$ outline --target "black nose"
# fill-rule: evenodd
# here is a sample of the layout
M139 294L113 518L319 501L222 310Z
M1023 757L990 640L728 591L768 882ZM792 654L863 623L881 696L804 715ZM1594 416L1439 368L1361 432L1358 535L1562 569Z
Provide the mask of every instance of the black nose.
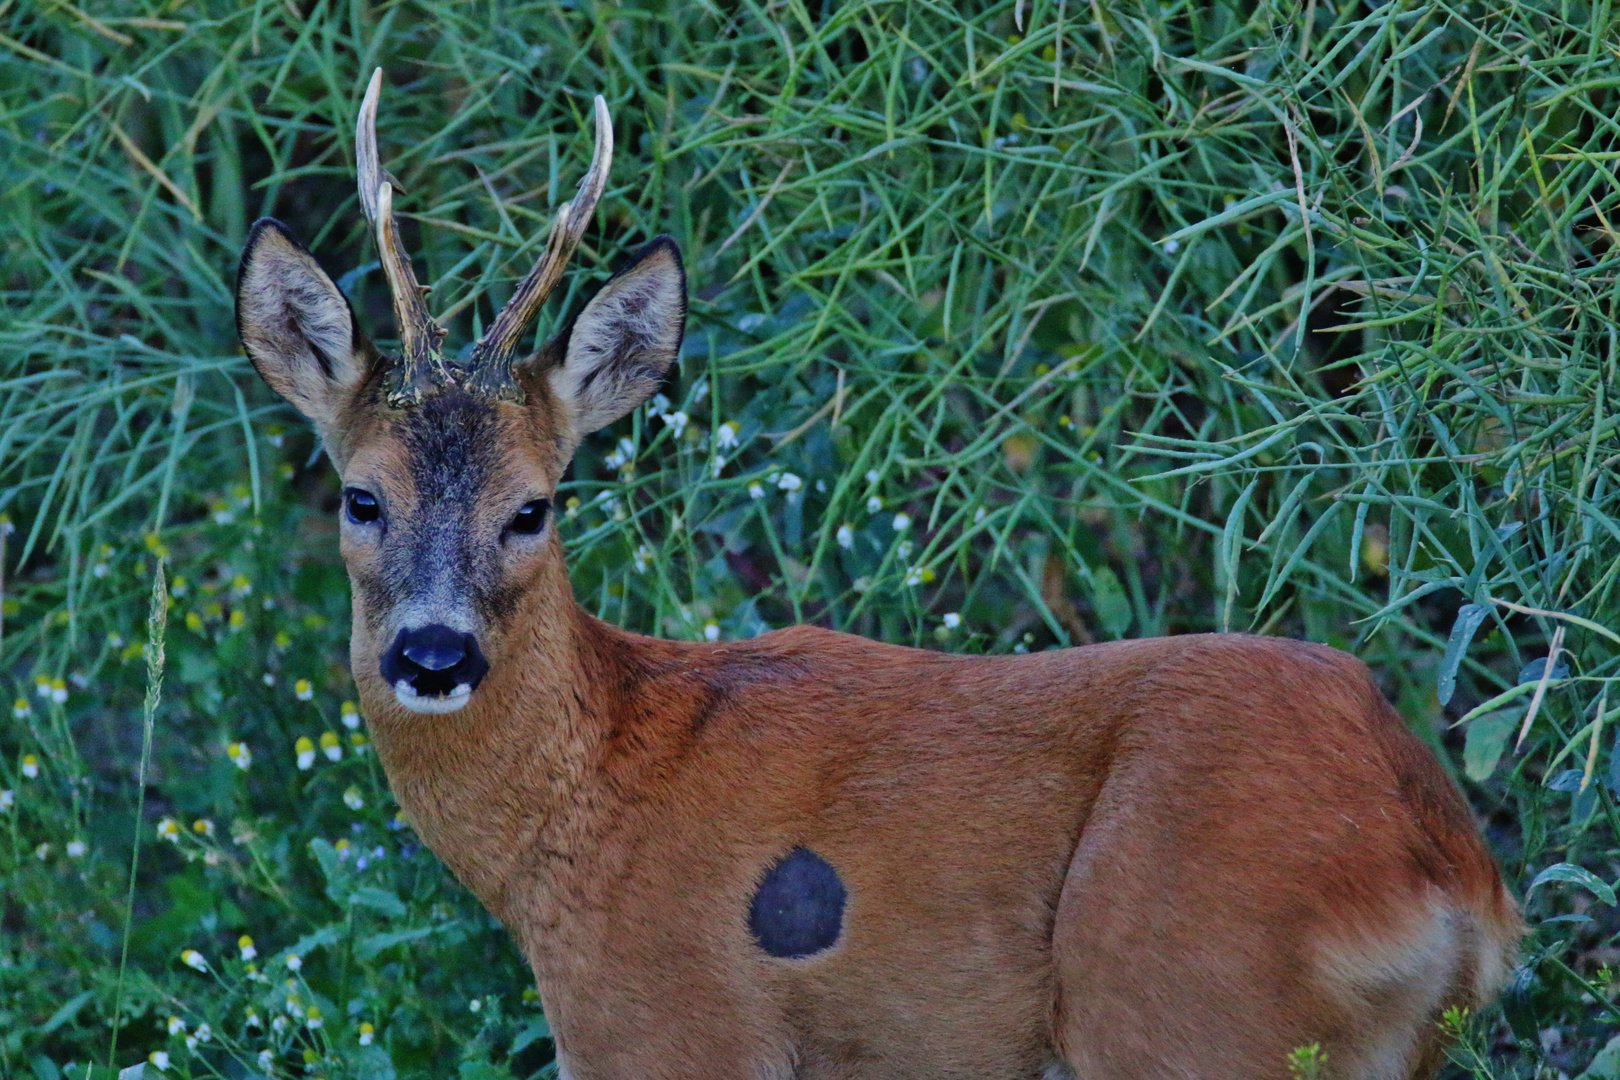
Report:
M488 663L483 657L474 637L440 625L430 625L419 629L402 630L382 658L380 666L382 677L392 686L404 681L420 696L443 697L462 685L474 690L488 670Z

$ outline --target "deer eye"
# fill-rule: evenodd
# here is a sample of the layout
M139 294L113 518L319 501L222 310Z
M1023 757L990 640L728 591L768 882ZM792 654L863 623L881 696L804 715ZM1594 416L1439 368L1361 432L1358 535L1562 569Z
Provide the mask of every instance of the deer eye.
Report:
M511 532L524 535L533 535L539 533L544 526L550 505L547 499L537 499L524 504L514 516L509 526Z
M380 509L377 499L369 493L355 488L346 488L343 492L345 514L352 523L361 524L376 522L380 517Z

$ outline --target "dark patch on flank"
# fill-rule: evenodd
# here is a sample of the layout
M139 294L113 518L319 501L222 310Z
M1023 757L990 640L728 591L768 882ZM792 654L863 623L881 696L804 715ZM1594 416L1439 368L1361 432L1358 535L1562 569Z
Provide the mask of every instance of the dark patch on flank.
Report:
M830 948L841 936L843 913L847 896L846 888L835 869L826 861L806 848L796 847L772 866L757 889L750 906L749 928L759 946L772 957L795 959L811 956Z

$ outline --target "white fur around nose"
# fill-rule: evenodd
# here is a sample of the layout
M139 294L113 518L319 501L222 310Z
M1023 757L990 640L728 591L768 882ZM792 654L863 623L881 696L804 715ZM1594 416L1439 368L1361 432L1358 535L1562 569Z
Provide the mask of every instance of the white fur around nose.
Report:
M393 687L397 701L406 708L415 712L427 714L447 714L457 711L467 704L471 697L472 687L467 684L458 684L447 695L421 695L404 679L396 682Z

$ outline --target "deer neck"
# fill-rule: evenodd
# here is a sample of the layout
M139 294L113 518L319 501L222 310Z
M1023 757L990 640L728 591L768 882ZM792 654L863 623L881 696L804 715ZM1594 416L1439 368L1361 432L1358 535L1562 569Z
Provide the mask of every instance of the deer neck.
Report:
M559 558L553 580L542 581L512 624L519 628L467 706L447 715L422 715L402 709L378 679L365 703L373 740L395 796L417 833L494 914L506 921L516 887L531 892L568 869L602 813L603 762L615 715L627 706L625 665L632 636L600 622L578 609Z

